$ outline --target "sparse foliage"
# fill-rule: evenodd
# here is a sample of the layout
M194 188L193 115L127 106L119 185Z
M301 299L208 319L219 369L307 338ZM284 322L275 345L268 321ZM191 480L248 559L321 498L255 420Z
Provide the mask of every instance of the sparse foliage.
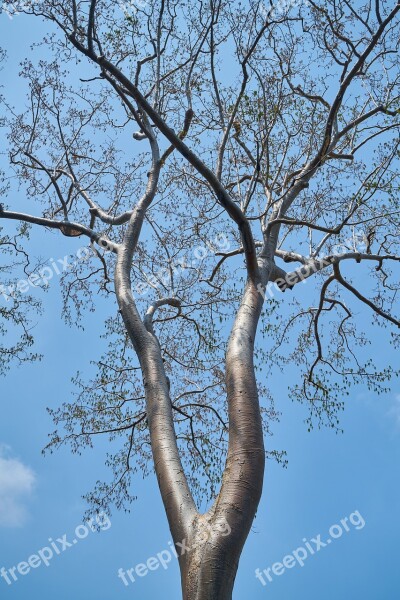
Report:
M98 374L89 382L77 375L77 396L63 406L50 409L57 427L48 444L50 451L67 442L78 453L102 433L121 446L106 459L115 477L108 483L100 482L87 498L96 510L130 506L134 493L130 476L155 468L174 541L201 537L204 524L228 520L233 535L222 539L217 528L193 555L180 558L184 600L231 597L238 562L262 492L265 453L264 436L279 416L269 390L268 379L289 367L297 367L298 378L290 383L290 396L306 405L308 428L325 424L338 430L340 412L351 387L365 381L376 393L385 389L396 370L372 360L363 323L368 310L376 326L387 327L394 347L398 348L400 319L396 305L399 286L399 181L400 131L399 4L392 2L307 1L282 11L260 2L157 0L124 5L104 0L87 2L45 0L23 12L46 20L50 30L43 44L45 57L27 59L20 68L29 92L29 108L18 113L3 99L9 163L13 174L0 218L47 227L69 237L86 238L92 250L89 261L75 263L62 277L65 317L71 324L84 317L84 309L95 307L99 292L120 310L106 322L104 355L96 360ZM12 211L14 195L23 193L38 210L30 215ZM268 455L283 462L286 456L268 439ZM203 517L197 510L206 496L212 503ZM17 303L34 301L18 295Z

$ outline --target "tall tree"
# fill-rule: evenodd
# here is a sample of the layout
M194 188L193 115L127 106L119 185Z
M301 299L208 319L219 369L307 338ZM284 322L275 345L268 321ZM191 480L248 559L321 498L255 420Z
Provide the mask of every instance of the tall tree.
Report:
M36 225L90 241L91 255L72 264L62 274L65 318L72 323L96 303L98 291L118 305L118 314L106 322L107 351L98 361L98 376L88 383L76 377L79 393L73 401L51 411L57 426L48 448L69 444L78 452L100 434L122 439L120 451L108 459L115 478L87 495L96 510L125 506L132 499L131 474L154 467L172 535L179 553L183 540L191 550L179 555L184 600L230 599L242 549L250 530L262 492L265 456L264 435L278 416L267 386L274 366L298 365L299 380L291 383L291 396L308 405L308 427L324 423L338 429L338 415L350 385L364 381L380 392L395 369L380 369L356 350L368 342L356 310L364 303L377 325L389 326L393 344L398 344L400 322L394 307L398 291L399 235L399 3L379 0L359 3L342 0L264 5L258 1L214 0L192 3L181 0L143 0L125 5L108 1L43 0L19 8L20 12L45 19L50 29L37 62L27 58L20 69L29 89L29 109L19 115L4 101L11 170L29 202L45 205L28 214L13 211L5 196L0 218ZM269 448L266 454L283 461L285 456ZM199 510L206 493L210 501L205 513ZM308 280L308 295L298 283Z

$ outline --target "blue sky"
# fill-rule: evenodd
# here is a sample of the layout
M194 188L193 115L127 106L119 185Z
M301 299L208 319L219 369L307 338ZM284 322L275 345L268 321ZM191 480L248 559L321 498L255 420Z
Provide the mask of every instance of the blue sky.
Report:
M278 380L270 382L284 417L275 428L274 447L287 449L289 464L286 470L271 462L267 466L264 492L258 513L241 561L234 595L234 599L305 600L348 598L368 600L391 600L398 597L400 588L398 557L400 494L398 467L400 460L400 386L394 382L391 392L378 398L360 385L348 398L342 420L344 434L338 435L327 430L307 432L304 409L290 401L284 384ZM38 351L45 355L41 364L20 366L0 382L0 567L12 568L64 534L70 539L81 522L85 507L81 497L104 473L105 442L101 442L81 456L71 455L67 449L45 458L40 453L53 426L45 406L56 406L69 398L74 388L69 379L95 356L107 308L101 304L95 313L87 315L84 331L71 330L60 320L61 300L56 277L47 294L37 292L44 301L45 315L39 318L35 332ZM133 487L138 498L129 514L113 513L109 529L88 536L52 559L49 567L40 566L10 585L0 578L0 599L20 600L28 598L108 600L112 598L134 598L144 600L179 597L180 584L177 561L173 559L167 569L158 568L126 587L117 576L118 568L128 569L167 549L171 539L154 475L145 480L136 479ZM11 21L4 15L0 15L0 44L8 49L10 61L1 81L10 102L19 103L22 89L18 81L18 61L30 53L30 44L41 35L38 23L20 16ZM298 563L263 586L255 575L255 569L267 569L320 534L323 541L329 537L329 528L357 511L366 525L358 529L350 523L348 532L305 560L303 568ZM375 348L383 362L399 361L379 329L374 334ZM48 257L71 253L71 247L64 245L61 251L55 235L49 235L46 250ZM30 247L43 255L43 233L34 232Z

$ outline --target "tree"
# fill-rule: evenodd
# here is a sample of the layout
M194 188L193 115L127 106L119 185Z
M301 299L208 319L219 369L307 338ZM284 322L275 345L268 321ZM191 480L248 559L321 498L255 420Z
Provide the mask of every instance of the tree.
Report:
M98 377L87 383L77 376L78 397L51 412L57 426L48 446L50 450L66 443L78 452L100 434L121 439L121 450L108 459L115 478L109 483L100 483L87 497L95 510L126 506L131 500L131 474L154 467L176 549L184 542L192 549L179 555L184 600L230 599L241 552L253 521L262 491L265 455L284 461L284 454L264 448L264 435L279 416L261 375L292 363L299 367L299 380L291 382L291 395L308 406L308 428L325 423L338 429L342 399L352 385L364 381L379 393L396 371L391 366L380 370L358 347L368 344L356 306L366 305L377 325L388 327L394 346L400 341L395 305L398 290L399 230L399 3L375 1L359 5L346 0L265 6L260 2L151 0L122 5L105 0L86 2L44 0L19 10L45 19L51 30L43 43L46 53L35 64L27 59L20 70L29 87L29 109L18 115L4 100L10 168L29 201L45 203L40 215L12 211L5 203L0 218L36 225L90 241L91 256L72 264L62 275L65 318L71 323L82 318L83 308L95 306L98 291L118 306L118 314L106 323L107 352L98 361ZM298 284L307 280L317 299L315 305ZM199 502L206 492L212 504L201 515Z

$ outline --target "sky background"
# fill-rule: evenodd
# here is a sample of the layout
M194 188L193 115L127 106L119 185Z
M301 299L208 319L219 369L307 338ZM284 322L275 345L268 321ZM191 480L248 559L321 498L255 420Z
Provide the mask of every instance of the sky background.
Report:
M389 394L377 397L362 386L352 391L340 421L345 432L339 436L328 430L307 432L304 408L290 401L283 379L269 382L284 416L274 428L273 448L287 450L289 462L287 470L270 461L267 466L264 491L259 510L241 560L233 599L307 600L347 598L369 600L394 600L400 596L400 572L398 565L400 530L400 491L399 474L400 452L400 386L395 381ZM106 444L101 441L81 456L72 455L67 448L44 458L40 453L54 424L46 412L46 406L56 406L69 398L74 389L69 379L78 371L89 368L89 361L97 356L102 325L108 309L102 304L85 318L85 331L71 330L60 319L61 301L58 283L55 277L47 294L36 292L44 302L45 316L38 319L35 331L37 350L45 355L41 363L15 368L0 384L0 567L14 567L58 537L74 538L74 529L80 525L86 506L80 497L106 474L104 463ZM11 585L0 579L0 599L43 598L102 600L130 598L144 600L180 597L178 561L173 560L167 569L157 569L126 588L116 574L120 567L126 570L166 549L171 538L155 478L152 474L147 480L134 479L134 489L138 497L129 514L114 512L109 529L89 536L53 559L48 568L41 566ZM18 77L18 62L30 53L30 44L43 34L38 21L19 16L10 21L4 13L0 18L0 45L8 50L9 63L0 76L8 99L17 106L21 101L23 87ZM350 531L305 561L304 568L297 565L264 586L255 578L255 568L266 569L318 534L327 539L329 527L358 510L366 524L359 530L350 525ZM50 234L43 249L43 232L34 232L31 242L31 250L56 259L74 251L72 246ZM385 364L398 360L382 331L376 330L372 351ZM23 198L12 198L13 206L23 203Z

